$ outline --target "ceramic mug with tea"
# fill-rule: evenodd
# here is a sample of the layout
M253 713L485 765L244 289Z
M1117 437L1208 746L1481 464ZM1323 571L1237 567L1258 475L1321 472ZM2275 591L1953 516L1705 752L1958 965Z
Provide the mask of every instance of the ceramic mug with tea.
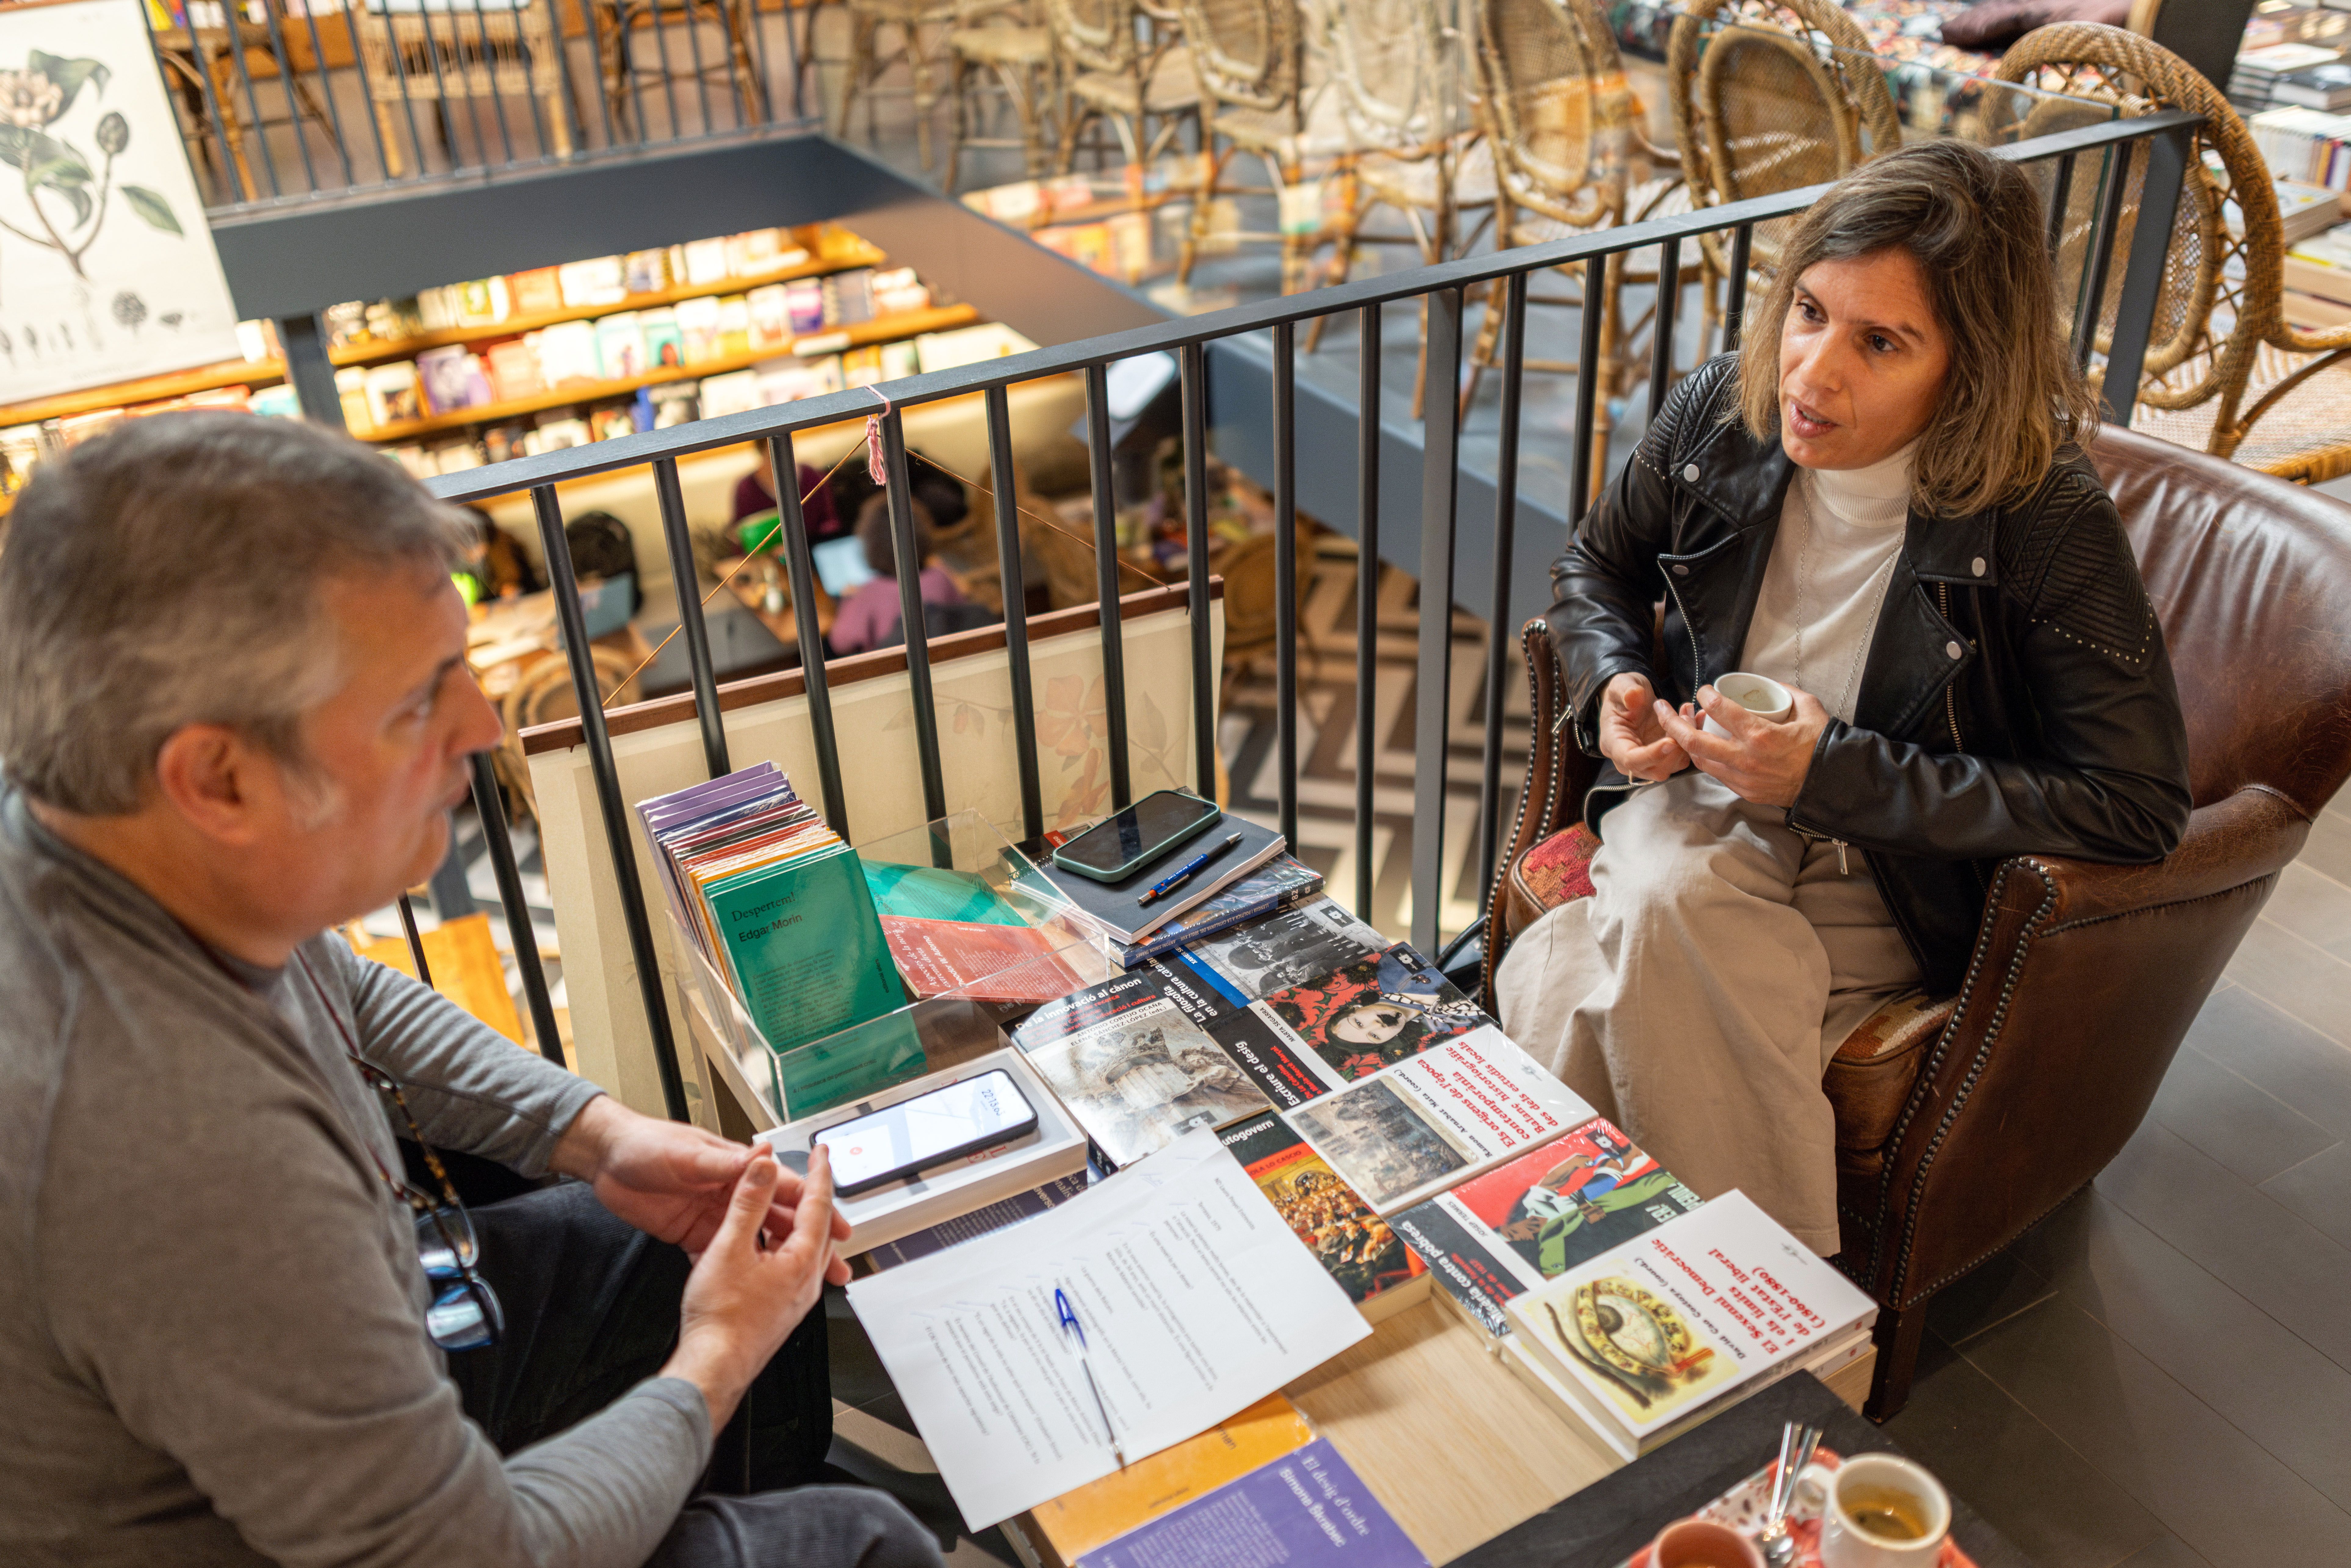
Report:
M1950 1524L1949 1496L1928 1470L1908 1459L1887 1454L1865 1454L1847 1458L1830 1478L1819 1552L1824 1568L1929 1568L1938 1558Z
M1660 1533L1651 1549L1652 1568L1765 1568L1764 1559L1754 1542L1740 1531L1715 1521L1693 1517L1677 1521Z

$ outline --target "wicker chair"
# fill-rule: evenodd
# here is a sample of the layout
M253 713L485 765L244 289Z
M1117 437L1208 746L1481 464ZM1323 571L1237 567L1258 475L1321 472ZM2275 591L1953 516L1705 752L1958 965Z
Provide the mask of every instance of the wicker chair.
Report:
M1144 43L1137 17L1146 15L1133 0L1045 0L1048 22L1061 76L1058 170L1065 174L1072 168L1080 138L1087 129L1107 122L1117 135L1128 164L1141 167L1155 160L1178 136L1185 119L1197 120L1201 100L1188 52L1177 39L1176 28L1152 17L1153 41Z
M967 15L946 39L952 61L949 94L954 110L943 186L950 194L957 188L963 152L975 148L1019 149L1023 153L1025 175L1033 178L1044 172L1050 161L1045 119L1052 96L1056 55L1050 29L1035 24L1029 5L1018 2L985 16ZM1018 127L1018 136L981 134L992 110L991 97L1011 110Z
M705 94L714 84L729 94L738 126L765 121L768 112L765 83L751 53L758 23L752 0L592 0L596 13L595 40L608 110L615 126L629 124L631 109L656 92L668 98L682 82ZM716 25L726 45L722 57L705 61L692 30L705 22ZM635 35L648 30L653 34L653 62L647 62ZM639 136L651 139L640 115ZM679 29L678 42L670 42L668 29ZM684 134L684 126L673 125L673 134ZM720 129L715 122L704 125L706 131Z
M1687 208L1678 175L1632 183L1635 157L1672 167L1673 153L1649 145L1634 120L1630 90L1614 37L1596 0L1478 0L1475 9L1475 57L1481 113L1498 181L1497 246L1505 248L1533 245ZM1625 255L1611 267L1604 298L1594 440L1604 455L1610 424L1609 403L1646 374L1646 356L1629 351L1654 307L1628 330L1623 319L1622 290L1626 282L1656 285L1658 265L1653 250ZM1460 402L1466 418L1486 369L1498 363L1503 313L1499 290L1491 292L1470 357L1470 374ZM1530 297L1529 305L1584 307L1581 265L1564 271L1569 293ZM1576 361L1530 359L1526 369L1551 373L1581 374Z
M1695 205L1712 206L1834 180L1866 159L1900 146L1899 113L1862 31L1832 0L1693 0L1671 31L1667 70L1674 124L1686 179ZM1718 233L1701 236L1708 326L1718 322L1717 287L1729 273L1729 235ZM1756 225L1750 261L1768 276L1798 218L1793 216Z
M831 134L845 140L852 116L861 98L866 102L869 138L874 133L873 98L884 92L906 91L911 93L920 167L927 172L933 166L933 117L940 97L937 52L946 36L963 24L964 7L956 0L846 0L851 22L850 53L844 64L845 76ZM893 67L904 63L911 83L907 89L883 89L880 81ZM880 41L884 28L896 28L900 41L886 51Z
M447 100L526 96L540 100L547 145L559 157L572 152L568 87L550 0L523 0L498 10L452 0L424 0L417 11L392 11L389 0L366 0L357 15L364 78L379 127L388 178L402 174L399 130L414 103L441 101L445 118Z
M1193 201L1190 225L1179 254L1177 282L1186 284L1202 244L1209 235L1218 195L1264 193L1224 184L1225 169L1235 152L1247 152L1263 162L1281 212L1277 234L1236 232L1238 241L1278 241L1281 247L1281 289L1285 295L1305 287L1311 256L1321 241L1320 216L1294 210L1312 190L1303 183L1308 160L1346 151L1344 140L1319 127L1310 138L1311 105L1305 77L1303 20L1296 0L1180 0L1181 23L1202 98L1200 182Z
M2012 46L1999 66L1999 78L2115 104L2126 117L2179 108L2204 116L2192 145L2132 424L2144 433L2299 482L2316 483L2351 472L2351 326L2312 331L2289 325L2283 317L2283 229L2271 172L2239 115L2210 82L2173 54L2147 39L2107 26L2064 24L2037 29ZM2105 348L2117 306L2146 161L2135 161L2097 328L2097 345ZM2088 191L2077 193L2062 244L2078 263L2089 237ZM2231 233L2228 207L2241 213L2241 232Z

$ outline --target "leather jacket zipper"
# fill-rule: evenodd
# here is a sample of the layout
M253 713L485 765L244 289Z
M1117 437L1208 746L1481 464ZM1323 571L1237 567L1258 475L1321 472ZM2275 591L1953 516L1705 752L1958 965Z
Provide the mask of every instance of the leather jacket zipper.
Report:
M1945 687L1947 716L1955 753L1964 755L1965 749L1956 715L1956 679L1947 683ZM1951 612L1949 584L1938 583L1938 608L1947 622L1950 621Z
M1682 599L1670 570L1665 577L1666 585L1684 620L1686 632L1689 639L1693 658L1693 695L1698 685L1705 684L1702 658L1693 622Z

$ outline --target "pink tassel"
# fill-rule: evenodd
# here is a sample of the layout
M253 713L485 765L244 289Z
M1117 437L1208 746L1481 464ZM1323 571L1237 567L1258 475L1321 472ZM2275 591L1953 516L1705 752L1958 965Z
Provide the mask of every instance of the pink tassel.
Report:
M868 415L865 430L869 475L872 484L887 488L887 471L883 457L882 434L878 415ZM890 411L890 400L875 389L869 388L883 401L884 413Z

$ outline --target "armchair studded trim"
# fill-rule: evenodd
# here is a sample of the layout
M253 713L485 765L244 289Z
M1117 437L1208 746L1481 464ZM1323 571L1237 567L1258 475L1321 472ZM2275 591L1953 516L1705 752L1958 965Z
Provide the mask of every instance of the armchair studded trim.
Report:
M1503 846L1489 900L1480 977L1480 1002L1490 1013L1495 1006L1493 983L1501 953L1527 922L1512 920L1511 883L1524 856L1577 818L1583 797L1598 771L1595 759L1583 756L1559 718L1567 699L1545 621L1539 617L1525 622L1520 633L1524 664L1530 684L1531 732L1528 772L1521 787L1511 832ZM1535 915L1573 894L1563 894L1534 911Z

